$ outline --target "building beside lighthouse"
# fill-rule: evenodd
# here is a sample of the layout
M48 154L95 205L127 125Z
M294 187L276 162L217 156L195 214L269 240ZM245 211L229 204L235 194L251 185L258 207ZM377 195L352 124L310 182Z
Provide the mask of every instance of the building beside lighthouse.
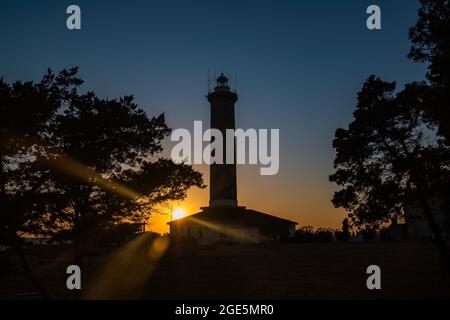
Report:
M249 209L238 205L237 196L237 184L236 161L232 164L222 164L214 163L210 165L210 198L208 207L203 207L199 213L169 222L171 237L175 239L194 239L200 244L210 244L222 242L227 243L257 243L282 239L292 237L295 231L296 222L277 217L269 214ZM217 86L206 96L211 106L210 121L210 127L219 130L226 140L226 129L235 129L235 104L238 99L237 93L230 89L227 78L222 74L216 80ZM223 155L226 159L226 150L223 150Z

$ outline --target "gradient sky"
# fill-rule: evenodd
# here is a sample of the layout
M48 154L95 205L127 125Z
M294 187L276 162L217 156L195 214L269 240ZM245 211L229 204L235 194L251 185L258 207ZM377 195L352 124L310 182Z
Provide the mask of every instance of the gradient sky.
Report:
M347 126L354 111L357 93L370 73L389 81L397 80L402 87L405 82L423 79L426 67L406 59L409 49L408 30L415 22L419 5L417 0L399 1L361 0L327 1L190 1L6 1L0 0L0 74L6 81L39 79L50 66L53 70L79 65L85 89L93 90L100 96L113 98L132 93L140 106L153 116L164 112L171 128L192 128L194 119L209 122L209 106L205 97L208 71L224 72L238 90L239 100L236 106L237 126L241 128L280 128L280 170L277 176L259 176L259 166L238 166L238 200L241 205L297 221L302 225L339 227L345 214L342 210L335 209L330 202L335 186L327 181L333 170L334 151L331 146L336 128ZM185 202L177 204L193 214L208 203L208 190L193 189ZM66 27L66 7L71 4L80 5L82 14L82 31L69 31ZM371 4L380 5L382 12L382 31L369 31L366 27L366 8ZM165 231L164 223L168 217L154 217L151 226L155 231ZM208 184L208 167L198 166L205 175Z

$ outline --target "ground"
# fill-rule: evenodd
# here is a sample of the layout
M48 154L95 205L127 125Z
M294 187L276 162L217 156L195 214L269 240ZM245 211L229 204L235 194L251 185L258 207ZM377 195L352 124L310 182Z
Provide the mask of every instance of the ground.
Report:
M176 244L161 240L156 241L141 237L116 250L106 253L102 250L95 251L86 258L83 270L83 298L92 298L199 299L349 299L394 298L407 299L450 298L450 287L442 275L440 260L433 245L429 243L334 243L312 244L284 243L256 245L224 245L208 247L198 247L191 243ZM54 298L72 299L74 294L66 289L66 268L71 262L72 248L65 246L28 247L27 254L34 270ZM23 273L13 251L0 252L0 298L17 299L40 298L32 294L35 290ZM373 264L379 265L382 272L382 290L369 291L366 287L366 267Z

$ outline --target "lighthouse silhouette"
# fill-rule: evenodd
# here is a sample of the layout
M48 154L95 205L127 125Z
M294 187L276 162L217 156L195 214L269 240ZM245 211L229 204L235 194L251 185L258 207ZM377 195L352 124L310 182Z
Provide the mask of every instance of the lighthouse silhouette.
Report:
M168 222L171 238L176 241L194 241L200 245L208 245L220 243L256 243L282 240L293 236L297 222L281 218L265 213L245 208L244 206L238 206L237 195L237 181L235 148L232 155L226 155L228 149L224 147L222 163L210 163L210 195L209 206L201 208L201 212L176 220ZM235 146L235 134L229 137L226 133L228 129L235 129L235 105L238 99L237 93L230 88L228 78L222 74L216 80L216 86L206 96L210 104L211 113L210 124L211 129L216 129L220 131L224 140L223 146L231 143ZM228 161L232 156L234 159L233 164ZM229 138L234 141L225 141Z
M220 130L224 139L224 146L231 141L226 141L227 137L226 132L227 129L235 129L235 104L238 99L237 94L231 90L228 84L228 78L222 74L216 79L217 84L213 91L208 94L207 98L211 106L210 128ZM225 163L228 158L226 154L227 150L224 147L223 154L223 164L214 163L210 165L210 198L209 207L226 206L237 206L237 191L236 168L234 152L233 153L234 160L232 164ZM235 144L234 137L231 143Z

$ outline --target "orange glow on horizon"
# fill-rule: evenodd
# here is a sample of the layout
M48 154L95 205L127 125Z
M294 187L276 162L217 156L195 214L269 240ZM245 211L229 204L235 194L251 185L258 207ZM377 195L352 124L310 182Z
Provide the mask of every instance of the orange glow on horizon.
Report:
M306 171L298 171L297 175L289 171L269 178L259 175L255 168L248 166L238 166L238 204L242 206L298 222L298 227L309 226L316 228L323 227L342 228L342 221L346 216L345 209L338 209L333 207L331 200L335 187L328 180L327 174L321 174L320 179ZM201 212L201 207L208 207L209 197L209 187L203 189L195 188L189 188L186 199L171 202L166 204L162 214L156 213L151 216L148 225L148 230L160 233L167 233L169 229L167 224L170 220L170 206L183 208L187 216ZM205 183L209 185L209 171L207 165L194 165L194 168L204 174Z

